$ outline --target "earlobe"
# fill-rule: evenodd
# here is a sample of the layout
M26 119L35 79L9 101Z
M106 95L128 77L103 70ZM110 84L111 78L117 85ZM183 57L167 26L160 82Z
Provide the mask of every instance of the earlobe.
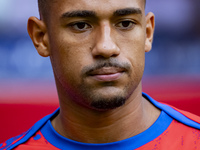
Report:
M155 18L153 13L151 12L149 12L146 16L146 35L145 48L145 52L149 52L151 50L153 41L153 38L155 26Z
M40 55L44 57L48 57L50 54L49 46L48 37L47 31L45 23L41 20L40 20L35 17L30 17L28 21L27 29L30 37L32 40L35 47Z

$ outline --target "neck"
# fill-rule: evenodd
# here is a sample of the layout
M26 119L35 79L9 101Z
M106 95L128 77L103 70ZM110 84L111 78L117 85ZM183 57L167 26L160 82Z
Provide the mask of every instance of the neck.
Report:
M113 110L106 111L102 112L103 111L98 111L86 108L77 104L70 100L65 102L64 99L66 100L66 96L63 97L59 95L60 103L60 112L58 116L52 120L52 124L56 131L63 136L76 141L87 143L106 143L118 141L129 138L142 132L151 126L159 116L160 112L159 110L155 108L152 104L142 97L141 86L140 84L138 87L130 97L127 101L125 105Z

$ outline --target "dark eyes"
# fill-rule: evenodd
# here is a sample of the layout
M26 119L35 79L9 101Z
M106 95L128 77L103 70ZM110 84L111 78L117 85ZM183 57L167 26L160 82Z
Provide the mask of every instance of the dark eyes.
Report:
M77 23L73 23L69 25L74 31L79 32L83 32L91 29L92 27L93 26L88 23L84 22L75 22ZM120 30L129 30L133 28L135 24L133 21L125 20L126 21L121 21L114 25L114 26Z
M117 24L116 23L116 27L122 30L129 30L133 28L135 24L133 21L125 20L126 21L122 21Z
M87 23L83 22L77 22L75 23L70 24L70 26L72 29L76 31L81 31L79 32L84 31L85 31L93 27Z

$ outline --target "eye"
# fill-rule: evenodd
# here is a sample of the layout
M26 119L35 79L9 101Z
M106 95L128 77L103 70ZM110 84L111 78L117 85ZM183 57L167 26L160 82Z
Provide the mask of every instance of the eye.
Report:
M87 24L89 23L81 22L78 22L70 24L70 27L74 30L79 32L83 32L91 28L91 25Z
M122 22L117 23L116 27L122 30L128 30L133 28L135 24L135 22L127 20L123 21L120 21Z

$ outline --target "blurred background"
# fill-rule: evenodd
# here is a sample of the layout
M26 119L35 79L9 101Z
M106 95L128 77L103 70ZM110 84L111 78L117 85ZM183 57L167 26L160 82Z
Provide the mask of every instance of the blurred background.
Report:
M200 0L194 0L190 1L186 0L166 0L168 1L147 0L147 12L150 11L154 12L156 17L156 27L153 48L151 52L146 54L147 59L146 64L145 76L154 75L185 75L200 76L200 8ZM5 80L49 80L49 81L53 80L53 76L49 58L43 58L38 55L27 33L26 27L27 25L27 20L29 16L38 16L37 0L0 0L0 81Z
M38 16L37 0L0 0L0 108L0 115L4 123L0 125L1 133L0 141L9 137L7 133L13 123L22 122L15 126L12 132L16 134L22 130L18 130L19 126L28 128L34 122L45 114L50 112L58 106L58 100L49 58L44 58L38 55L26 31L27 19L31 16ZM154 41L152 51L146 54L146 66L143 81L144 91L161 101L176 105L176 106L193 112L199 115L200 81L200 0L167 0L163 1L153 0L147 0L147 6L146 10L154 12L156 17L156 27ZM35 111L36 109L41 111Z

